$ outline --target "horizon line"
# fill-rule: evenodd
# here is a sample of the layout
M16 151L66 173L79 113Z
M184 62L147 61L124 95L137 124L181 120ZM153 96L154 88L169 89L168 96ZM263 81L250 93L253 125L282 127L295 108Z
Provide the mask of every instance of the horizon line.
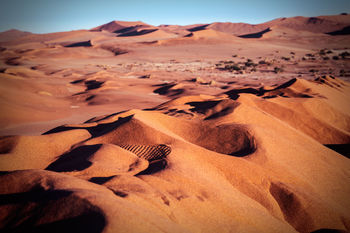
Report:
M13 30L23 32L27 32L33 34L46 34L63 32L76 31L84 30L88 30L88 31L92 29L106 24L118 21L121 22L141 22L147 24L151 26L159 27L160 26L187 26L199 24L203 24L224 23L231 23L236 24L241 23L253 25L257 25L266 23L275 20L285 18L293 18L300 17L309 18L316 17L329 16L350 15L346 12L341 12L343 13L335 14L326 14L310 16L297 15L293 16L272 18L273 19L266 20L259 23L249 23L242 21L220 21L204 22L200 22L184 24L170 24L164 23L156 25L157 24L150 24L142 20L117 20L117 19L109 21L105 23L100 24L96 26L92 26L92 27L88 29L86 28L81 28L62 30L54 31L38 32L34 32L27 30L23 29L11 28L1 31L0 32L1 33L7 32Z

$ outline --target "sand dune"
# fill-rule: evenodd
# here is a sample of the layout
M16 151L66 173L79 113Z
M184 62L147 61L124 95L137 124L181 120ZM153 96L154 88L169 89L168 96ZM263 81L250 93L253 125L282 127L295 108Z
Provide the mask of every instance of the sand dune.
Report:
M129 21L112 21L110 22L102 25L91 29L91 31L104 31L113 32L111 33L117 32L121 30L138 28L147 27L151 26L140 21L131 22Z
M163 45L187 44L192 43L196 43L200 42L201 43L218 43L219 40L221 44L222 43L230 43L239 41L240 39L229 34L211 29L204 29L198 31L192 32L189 34L183 37L170 39L165 39L158 41L158 44Z
M270 232L350 232L350 162L349 158L350 132L350 49L349 35L331 35L326 32L341 30L349 24L349 15L331 16L282 18L258 25L222 23L186 25L161 25L157 27L140 22L114 21L89 30L41 34L30 34L14 31L0 34L0 212L0 232Z
M267 27L264 25L254 25L242 23L221 23L217 22L219 23L214 23L209 26L208 28L219 31L227 33L230 33L234 35L242 35L256 33L265 30Z
M235 23L225 22L227 23L219 22L213 23L207 26L207 29L211 28L211 29L239 36L256 33L263 31L271 27L282 27L290 29L312 32L317 33L325 33L332 32L333 29L340 30L344 28L350 24L350 15L338 15L336 16L329 16L307 17L301 17L281 18L269 21L261 24L257 24Z
M26 32L14 29L13 29L11 30L10 30L3 32L0 33L1 42L14 40L20 38L24 36L32 34L30 32Z
M156 41L157 40L175 38L179 36L173 33L167 32L163 30L159 29L142 29L144 30L140 30L124 33L117 36L129 37L130 36L135 37L138 39L152 39Z
M329 16L307 17L301 17L281 18L270 21L263 24L270 27L273 26L279 26L286 27L291 29L307 31L319 33L326 33L331 31L337 28L337 30L341 29L349 25L350 21L350 15L337 15L335 16Z
M214 228L224 232L235 230L246 232L292 232L297 231L308 232L323 228L347 230L349 218L349 160L321 144L350 143L350 114L338 108L341 103L332 100L349 93L350 83L327 77L316 81L294 80L268 91L251 89L243 90L230 90L223 96L206 96L182 97L162 105L152 111L134 110L93 119L81 125L66 125L53 129L41 136L5 137L1 139L1 171L10 171L2 175L1 184L4 196L8 207L3 210L7 219L2 219L3 227L20 230L25 227L19 215L13 215L17 210L19 200L14 195L27 198L46 197L35 201L30 207L24 202L21 216L32 215L34 220L25 222L35 230L71 227L75 227L90 218L99 220L95 227L111 233L116 230L147 231L157 229L168 232L189 231L213 232ZM66 205L73 202L76 208L61 215L52 215L54 205ZM133 219L143 219L144 224L135 228L133 221L127 221L129 214L133 213ZM34 215L33 209L45 209L46 215ZM319 102L325 99L328 103L320 106L308 100ZM7 186L9 180L18 179L15 186ZM112 210L124 208L123 215ZM38 170L15 171L25 169L44 169L50 171ZM187 114L191 115L193 119L183 118ZM209 222L206 217L209 213L212 217ZM128 213L128 208L135 209Z

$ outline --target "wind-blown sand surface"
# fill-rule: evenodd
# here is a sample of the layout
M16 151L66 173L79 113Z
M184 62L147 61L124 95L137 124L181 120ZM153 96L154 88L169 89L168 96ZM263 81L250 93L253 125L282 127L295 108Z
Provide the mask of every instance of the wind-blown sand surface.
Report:
M307 18L299 17L276 20L258 25L219 23L184 26L170 25L153 26L140 22L128 22L114 21L90 30L42 34L25 33L13 30L0 34L1 59L0 88L0 187L0 228L3 232L350 232L350 164L349 155L350 133L350 40L344 29L350 25L349 15Z

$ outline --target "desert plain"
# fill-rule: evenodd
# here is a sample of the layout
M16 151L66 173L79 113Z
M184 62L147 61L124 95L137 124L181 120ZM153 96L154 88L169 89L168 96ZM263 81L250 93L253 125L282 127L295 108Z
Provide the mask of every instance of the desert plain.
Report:
M155 26L142 22L113 21L91 29L42 34L11 30L0 33L0 232L275 232L350 232L350 164L349 155L350 133L350 14L327 16L281 18L255 25L240 23L219 23L188 25L163 25Z

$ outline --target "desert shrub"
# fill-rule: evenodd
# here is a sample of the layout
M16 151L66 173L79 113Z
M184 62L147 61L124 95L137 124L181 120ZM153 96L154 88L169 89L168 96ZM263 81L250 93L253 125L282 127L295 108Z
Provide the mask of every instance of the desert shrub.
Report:
M333 56L332 59L335 60L339 60L339 57L337 56Z
M288 57L280 57L284 60L289 61L291 59Z
M323 49L322 49L319 51L319 55L326 55L326 51Z
M253 66L254 67L258 65L256 64L255 63L251 61L248 61L244 63L246 67L250 67Z
M229 60L231 61L223 61L224 64L234 64L236 62Z
M339 54L339 56L340 56L344 59L349 56L350 56L350 53L346 51Z
M344 71L346 70L342 69L339 71L339 76L344 77L346 72Z
M274 72L276 73L280 73L284 71L282 67L274 67Z
M239 65L233 64L231 65L225 65L225 70L236 71L242 70L241 69L241 67L237 66Z

